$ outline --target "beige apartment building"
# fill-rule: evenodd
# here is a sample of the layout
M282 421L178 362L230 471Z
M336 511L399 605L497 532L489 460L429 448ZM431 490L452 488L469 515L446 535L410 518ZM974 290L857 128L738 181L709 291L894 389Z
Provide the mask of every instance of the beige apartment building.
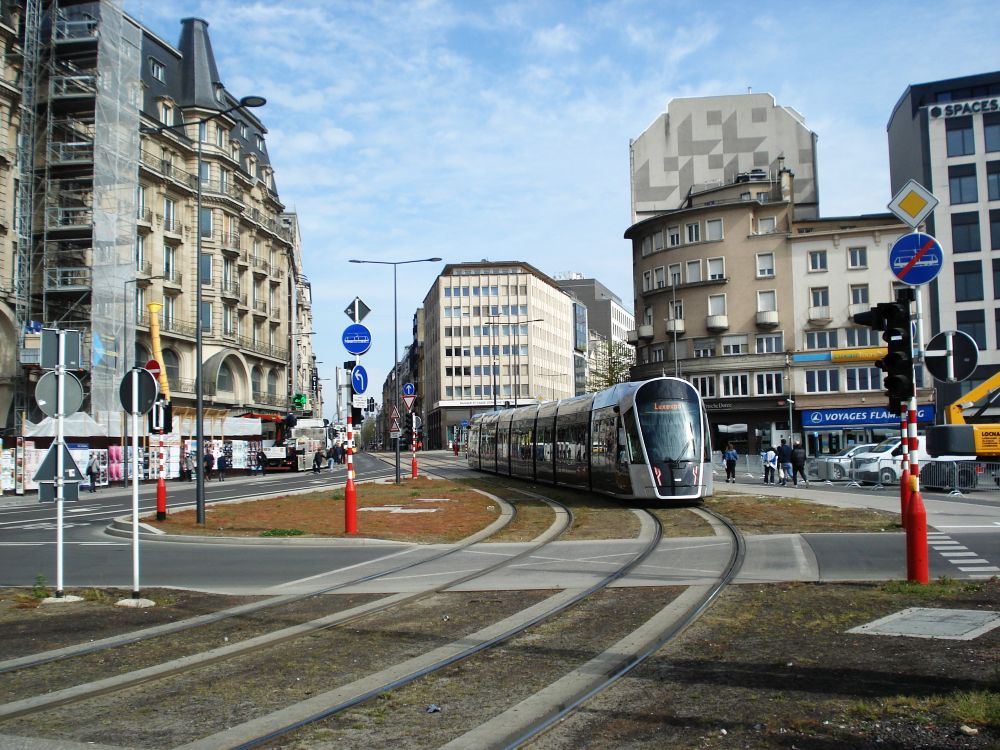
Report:
M550 278L526 262L518 261L447 264L424 299L424 340L423 351L425 430L425 445L429 448L445 448L456 438L473 414L496 407L524 405L574 396L573 357L573 300Z
M692 191L682 207L639 221L624 234L633 244L636 327L630 339L638 346L633 380L676 374L696 384L708 407L716 448L732 440L739 451L753 453L794 433L796 439L805 439L810 454L830 452L850 443L875 438L899 426L886 412L880 370L871 366L881 342L879 334L853 325L850 315L891 298L894 278L888 268L888 248L907 229L889 214L794 221L794 175L782 164L774 180L764 173L741 173L730 183ZM933 408L925 404L921 420L933 421Z

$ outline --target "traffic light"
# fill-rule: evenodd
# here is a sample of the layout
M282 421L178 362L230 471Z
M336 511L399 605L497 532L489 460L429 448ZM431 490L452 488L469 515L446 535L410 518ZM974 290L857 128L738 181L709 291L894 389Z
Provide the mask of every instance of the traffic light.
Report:
M375 401L374 397L369 397L367 401L367 411L373 413L375 412Z
M882 337L887 345L887 355L873 364L887 373L883 382L889 401L889 412L899 414L905 409L914 393L914 382L910 312L909 301L903 297L898 302L880 303L868 312L853 315L853 321L858 324L882 331Z
M293 406L297 408L304 408L307 403L307 395L302 393L297 393L293 395L292 402Z

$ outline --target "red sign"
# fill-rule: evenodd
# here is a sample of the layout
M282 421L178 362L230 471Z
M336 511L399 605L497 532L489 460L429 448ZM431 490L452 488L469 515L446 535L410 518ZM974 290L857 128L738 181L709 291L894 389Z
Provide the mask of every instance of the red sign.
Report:
M144 368L151 373L154 377L158 379L161 369L160 364L156 360L152 359L145 364Z
M412 410L413 403L416 397L415 395L402 395L402 399L405 405L408 413Z

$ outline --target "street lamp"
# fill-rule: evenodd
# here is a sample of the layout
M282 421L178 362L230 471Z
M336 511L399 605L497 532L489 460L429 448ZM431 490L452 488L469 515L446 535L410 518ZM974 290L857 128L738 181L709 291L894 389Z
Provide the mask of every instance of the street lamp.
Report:
M142 134L155 134L170 130L182 129L189 125L196 126L195 140L196 144L196 261L196 358L195 380L196 400L196 522L201 525L205 524L204 446L204 408L202 374L203 365L202 276L202 231L201 227L202 211L202 148L201 125L238 109L263 107L266 103L265 97L251 95L241 98L237 104L203 118L173 125L164 125L155 127L139 128Z
M671 312L673 335L673 344L672 348L674 363L674 378L679 377L677 342L677 316L676 295L675 297L676 288L680 281L680 273L671 273Z
M354 259L349 259L350 263L390 265L393 267L394 331L394 361L393 365L394 379L394 405L397 409L400 401L399 388L398 365L398 327L397 304L397 265L424 262L439 262L443 259L439 257L427 258L402 261L385 261ZM400 484L400 449L399 438L394 438L395 446L395 478L396 484Z
M499 324L490 323L490 354L491 386L493 397L493 410L497 411L497 391L498 387L497 380L497 372L498 362L497 358L498 352L494 352L494 334L493 336L494 327L498 327ZM481 316L485 319L499 321L501 315L488 315Z

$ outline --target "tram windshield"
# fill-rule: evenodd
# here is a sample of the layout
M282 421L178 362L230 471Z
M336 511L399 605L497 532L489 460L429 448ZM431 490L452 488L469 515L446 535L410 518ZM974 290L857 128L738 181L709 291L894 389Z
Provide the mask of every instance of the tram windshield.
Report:
M688 391L668 382L658 381L650 384L655 388L644 387L636 394L636 409L647 457L657 479L657 484L675 486L696 483L698 475L696 466L700 465L702 452L700 428L701 419L698 401Z

